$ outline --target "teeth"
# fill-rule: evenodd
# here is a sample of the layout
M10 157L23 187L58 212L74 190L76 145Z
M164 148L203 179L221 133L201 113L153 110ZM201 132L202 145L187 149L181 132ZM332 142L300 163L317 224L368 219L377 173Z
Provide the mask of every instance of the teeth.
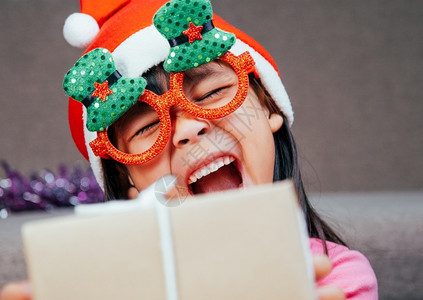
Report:
M207 166L205 168L204 166L201 170L201 174L204 176L206 176L210 174L210 171Z
M212 163L209 165L211 172L214 172L218 170L219 168L217 164L216 163Z
M234 161L235 159L232 157L228 157L228 156L224 158L223 161L224 165L228 165Z
M220 158L216 161L218 168L220 168L224 166L224 164L223 160L224 159Z
M199 170L198 170L189 177L188 184L195 183L195 182L203 177L208 175L216 171L225 165L228 165L234 161L235 161L235 158L230 156L226 156L217 159L206 166L203 167Z

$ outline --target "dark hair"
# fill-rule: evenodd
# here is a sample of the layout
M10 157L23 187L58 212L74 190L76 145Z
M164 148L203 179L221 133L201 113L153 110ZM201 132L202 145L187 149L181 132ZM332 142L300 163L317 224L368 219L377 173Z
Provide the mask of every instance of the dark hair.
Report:
M275 146L275 161L273 181L278 181L290 178L293 180L302 210L305 216L309 236L322 240L325 251L327 254L326 240L340 244L345 245L343 241L328 224L321 219L309 201L303 185L298 161L296 145L287 120L275 102L263 86L259 79L250 74L250 82L251 86L258 97L268 109L270 114L275 113L281 114L284 120L281 128L273 134ZM102 163L104 174L105 200L118 199L126 199L128 196L127 192L131 186L126 166L113 160L108 160L102 159ZM158 94L164 93L163 87L166 82L168 83L168 75L163 69L160 64L142 75L147 79L148 84L146 88ZM120 125L118 120L109 130L109 137L113 143L115 136L115 128ZM136 106L132 109L136 110Z
M343 240L327 223L322 220L316 211L311 205L306 194L303 183L300 170L296 145L287 120L274 101L257 78L250 75L250 83L256 94L264 103L269 110L269 114L276 113L281 114L283 118L283 123L281 128L273 134L275 149L275 160L273 182L288 179L292 179L296 190L300 205L306 219L306 223L309 236L322 240L325 252L327 253L326 241L329 241L346 246Z
M306 219L306 223L309 235L309 236L321 239L323 243L326 254L327 252L326 241L329 241L346 246L345 242L342 239L327 223L322 220L310 203L304 188L298 161L296 146L285 116L282 128L273 134L275 146L275 163L273 181L278 181L290 178L293 180L302 210Z

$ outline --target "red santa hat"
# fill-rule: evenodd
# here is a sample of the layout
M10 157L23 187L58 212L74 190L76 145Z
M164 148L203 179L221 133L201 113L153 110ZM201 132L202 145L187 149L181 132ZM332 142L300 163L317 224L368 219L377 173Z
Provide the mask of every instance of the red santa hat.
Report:
M86 49L84 53L99 47L106 48L112 53L117 69L123 75L129 77L135 77L139 76L152 67L164 61L167 57L170 47L168 40L162 36L153 24L153 15L169 0L80 0L81 12L72 14L66 19L63 30L64 38L73 46ZM229 51L238 55L248 50L256 63L256 70L264 86L283 112L291 126L293 119L293 113L290 101L280 78L276 64L270 55L260 44L238 29L232 26L214 14L213 21L215 27L235 34L237 40ZM96 138L96 132L88 131L85 126L86 116L85 108L81 103L69 98L69 120L72 136L79 150L85 158L89 160L100 186L104 186L100 158L92 153L89 143Z

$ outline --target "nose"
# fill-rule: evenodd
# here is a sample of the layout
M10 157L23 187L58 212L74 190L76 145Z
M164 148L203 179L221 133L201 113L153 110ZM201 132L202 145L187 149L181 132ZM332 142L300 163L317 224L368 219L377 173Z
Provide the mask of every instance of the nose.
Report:
M199 119L192 116L186 112L180 111L175 117L172 121L174 122L174 133L172 139L172 141L175 147L181 147L188 144L196 143L201 137L209 132L210 126L208 121L203 119Z

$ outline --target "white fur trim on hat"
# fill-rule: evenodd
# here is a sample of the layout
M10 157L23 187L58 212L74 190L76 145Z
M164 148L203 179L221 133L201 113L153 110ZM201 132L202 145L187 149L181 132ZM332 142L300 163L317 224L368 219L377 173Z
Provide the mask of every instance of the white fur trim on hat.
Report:
M64 24L63 31L63 35L66 41L71 45L78 48L86 48L95 38L99 31L99 26L96 20L91 16L87 14L81 13L74 13L69 15Z
M104 192L104 185L103 170L100 157L96 156L93 152L89 144L92 141L97 137L97 133L89 131L85 125L84 128L84 136L90 164L95 177L97 182ZM87 111L85 107L83 107L83 118L84 124L86 124L87 118Z
M235 44L229 51L235 54L235 55L239 55L246 51L250 53L255 62L256 71L259 75L261 81L266 89L275 101L283 113L286 117L290 127L294 120L294 115L291 103L285 88L277 72L271 64L264 57L251 47L249 45L238 39L237 39Z
M169 52L170 47L169 43L152 24L151 25L133 34L116 48L113 52L113 56L117 70L123 75L127 77L136 77L140 76L149 69L154 66L157 65L165 60Z

